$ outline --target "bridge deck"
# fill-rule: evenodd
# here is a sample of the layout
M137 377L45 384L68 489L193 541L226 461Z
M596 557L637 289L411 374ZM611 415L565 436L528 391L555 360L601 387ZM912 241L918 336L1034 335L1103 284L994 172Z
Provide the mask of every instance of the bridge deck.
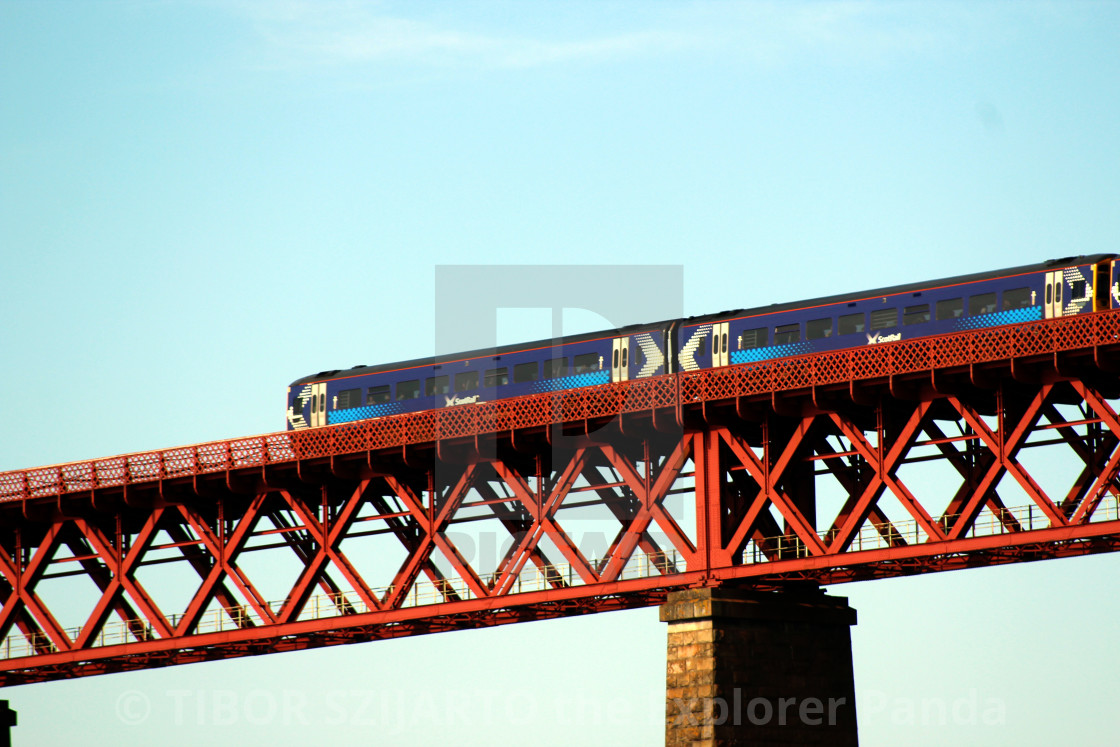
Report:
M830 583L1120 549L1120 421L1111 402L1120 392L1120 310L1075 317L463 406L297 432L286 432L0 474L0 683L40 680L656 604L673 588L730 583L770 587L791 582Z

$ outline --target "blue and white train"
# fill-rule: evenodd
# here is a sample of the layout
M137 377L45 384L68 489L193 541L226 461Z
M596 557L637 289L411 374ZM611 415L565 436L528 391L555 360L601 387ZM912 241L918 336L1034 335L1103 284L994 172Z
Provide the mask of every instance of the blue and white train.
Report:
M806 354L1120 308L1120 267L1117 255L1093 255L1059 259L1009 269L791 303L700 316L432 358L322 372L296 380L288 387L287 429L304 429L413 412L722 366L735 365Z

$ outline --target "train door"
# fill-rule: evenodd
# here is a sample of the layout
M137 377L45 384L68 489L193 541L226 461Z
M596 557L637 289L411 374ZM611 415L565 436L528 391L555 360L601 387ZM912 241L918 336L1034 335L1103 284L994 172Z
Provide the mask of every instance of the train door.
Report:
M311 385L310 409L311 416L310 423L311 427L318 427L327 425L326 399L326 382L316 383Z
M627 381L629 377L628 375L629 365L629 337L621 337L613 339L612 360L612 382Z
M1120 261L1112 260L1110 263L1109 282L1108 293L1111 299L1110 304L1110 308L1120 308L1120 276L1117 275L1120 270Z
M713 323L712 330L712 366L728 366L730 357L728 337L729 339L729 322Z
M1092 310L1097 311L1109 309L1111 305L1110 301L1112 269L1113 262L1101 261L1091 266L1093 275L1092 290Z
M1063 269L1046 273L1044 300L1044 318L1051 318L1062 317L1063 299L1064 273Z

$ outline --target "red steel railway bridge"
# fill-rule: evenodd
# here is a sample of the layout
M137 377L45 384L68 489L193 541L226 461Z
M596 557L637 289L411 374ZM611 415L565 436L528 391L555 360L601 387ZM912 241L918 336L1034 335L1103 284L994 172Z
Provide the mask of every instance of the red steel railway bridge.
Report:
M0 474L0 684L16 684L661 604L671 592L718 587L779 589L1120 550L1120 415L1120 310L767 362L698 371L307 430L266 435Z

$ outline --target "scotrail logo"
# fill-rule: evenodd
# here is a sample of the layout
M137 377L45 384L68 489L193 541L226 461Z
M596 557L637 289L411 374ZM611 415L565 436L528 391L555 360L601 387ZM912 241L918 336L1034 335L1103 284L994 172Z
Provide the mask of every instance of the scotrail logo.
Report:
M445 401L445 407L448 407L465 404L470 404L477 403L480 399L480 395L475 395L464 397L460 397L456 395L450 396L444 395Z
M866 334L868 344L871 345L901 340L902 338L901 332L897 332L892 334L883 334L879 332L872 334Z

